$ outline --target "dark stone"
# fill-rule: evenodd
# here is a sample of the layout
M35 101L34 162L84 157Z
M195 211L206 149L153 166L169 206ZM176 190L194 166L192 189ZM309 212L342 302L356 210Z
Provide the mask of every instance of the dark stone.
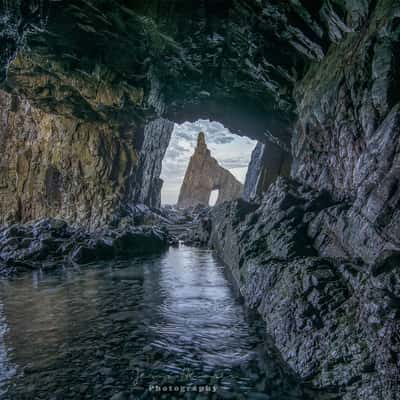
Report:
M245 181L243 192L243 198L247 201L254 200L259 193L258 188L258 184L262 170L264 165L264 161L265 153L264 154L265 145L259 141L252 153L250 162Z
M115 257L129 257L147 254L157 253L167 248L173 241L164 230L153 227L128 227L124 229L105 230L97 233L89 233L79 228L74 228L59 220L45 219L29 225L15 225L2 231L0 235L0 272L2 276L26 270L45 268L49 269L59 265L68 265L72 263L81 264L109 260Z
M153 228L139 228L141 229L122 232L116 234L112 241L112 245L115 250L116 255L121 256L129 256L149 254L156 253L168 247L168 241L164 232Z
M160 178L162 166L162 161L169 144L174 125L172 122L164 119L158 119L146 125L144 132L143 144L141 146L140 158L139 161L140 169L137 175L137 189L135 197L136 202L140 204L145 204L153 208L161 208L161 191L163 182Z
M85 264L93 262L98 261L100 258L97 253L95 248L82 245L72 252L71 256L71 260L74 262L78 264Z
M216 207L203 216L208 230L200 229L199 235L209 232L208 238L209 242L231 271L248 306L257 309L266 322L267 330L284 360L300 377L320 389L340 393L340 398L348 400L374 398L397 399L399 383L398 362L400 358L400 341L397 332L400 325L400 281L398 252L383 253L374 265L368 265L361 259L352 258L355 249L343 252L332 239L339 214L331 216L325 227L316 229L314 225L316 220L334 207L332 198L324 191L317 192L294 181L279 178L264 196L259 204L236 201ZM322 257L318 252L328 253L329 248L330 257ZM316 241L316 235L309 236L308 232L318 232Z

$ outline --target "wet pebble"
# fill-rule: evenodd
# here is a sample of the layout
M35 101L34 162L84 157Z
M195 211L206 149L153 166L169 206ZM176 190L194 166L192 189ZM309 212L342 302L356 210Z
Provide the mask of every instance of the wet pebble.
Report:
M120 392L115 394L111 397L111 399L109 400L127 400L128 398L124 392Z
M105 375L106 376L111 375L112 371L112 369L110 368L101 368L99 371L99 372L101 375Z

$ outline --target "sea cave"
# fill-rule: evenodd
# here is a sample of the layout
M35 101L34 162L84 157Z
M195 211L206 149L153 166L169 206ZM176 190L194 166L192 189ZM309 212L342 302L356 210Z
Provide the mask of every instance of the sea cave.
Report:
M400 400L400 4L399 0L0 0L0 399L125 399Z

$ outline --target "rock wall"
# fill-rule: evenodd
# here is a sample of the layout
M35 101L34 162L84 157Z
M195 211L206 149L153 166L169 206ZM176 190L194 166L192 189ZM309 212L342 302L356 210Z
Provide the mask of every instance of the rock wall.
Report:
M327 189L341 204L325 211L311 228L309 233L317 243L321 242L318 231L331 231L329 242L320 251L325 255L347 254L354 258L361 257L366 263L373 263L384 251L400 247L400 94L398 90L400 79L397 55L400 43L400 31L398 25L400 10L399 2L381 0L377 2L363 30L347 36L339 45L333 47L322 62L313 66L296 88L299 115L292 141L293 157L292 176L318 190Z
M272 142L263 143L259 142L253 151L246 176L243 194L243 198L248 201L254 200L259 196L266 192L270 185L274 183L276 179L280 176L288 177L290 174L292 159L290 152L286 149Z
M293 131L291 175L298 181L278 179L255 205L239 202L215 208L209 221L211 236L210 242L230 267L249 305L256 308L267 322L267 327L284 359L297 374L317 388L333 391L340 399L398 399L400 391L399 287L400 245L399 217L400 203L399 179L400 172L399 85L398 55L400 3L391 1L377 1L369 14L362 30L347 34L337 45L333 46L321 62L313 64L304 78L296 84L295 95L299 115Z
M178 204L178 208L185 208L194 207L198 205L209 205L210 196L212 191L218 189L219 192L216 204L220 204L225 201L229 201L237 198L241 196L243 190L243 186L230 172L219 165L216 159L212 157L210 152L206 145L204 133L200 132L198 136L197 146L193 155L190 160L179 195Z
M126 198L130 198L135 184L135 175L138 159L132 135L119 135L108 123L84 122L73 118L50 114L31 106L27 100L22 100L19 96L0 91L0 146L2 150L2 156L0 160L0 223L20 221L25 222L45 217L55 217L64 219L73 224L78 222L89 229L94 229L109 223L123 215Z
M245 200L250 201L255 199L259 193L259 184L260 177L264 164L265 146L262 142L258 142L252 153L248 169L246 175L244 187L242 196Z
M260 203L248 203L242 200L224 204L214 208L201 226L206 228L200 237L209 237L209 242L230 269L248 305L258 310L266 322L266 327L283 358L299 377L308 382L316 389L331 393L334 398L349 400L364 399L397 400L400 387L400 339L398 335L400 327L400 318L398 301L400 282L399 267L400 249L385 252L372 264L367 264L360 259L354 259L344 253L329 257L321 256L323 248L329 243L333 246L331 227L327 226L317 232L321 240L317 244L308 233L311 226L328 210L335 206L335 201L327 191L317 191L291 180L279 178L270 188Z
M160 178L162 167L162 162L169 144L174 125L171 121L160 118L146 125L144 132L144 136L139 157L139 170L137 176L135 203L144 204L153 208L161 208L161 191L163 182Z

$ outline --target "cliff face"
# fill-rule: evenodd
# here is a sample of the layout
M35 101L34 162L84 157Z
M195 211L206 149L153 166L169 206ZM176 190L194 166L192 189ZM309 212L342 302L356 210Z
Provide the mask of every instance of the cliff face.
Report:
M25 222L45 217L60 217L71 223L77 222L94 229L121 217L124 211L121 207L130 197L135 184L135 173L138 157L131 135L119 135L108 122L99 123L79 121L69 116L50 114L30 105L29 101L20 99L17 95L12 95L0 90L0 139L2 155L0 162L0 223L19 221Z
M219 192L216 204L220 204L224 202L233 200L241 196L243 190L243 186L230 172L219 165L216 159L212 158L210 152L206 145L204 133L200 132L198 136L197 146L193 155L190 160L179 195L178 203L178 207L183 208L194 207L200 204L208 207L210 198L211 192L218 189Z
M135 191L134 202L147 205L154 208L161 208L161 191L163 182L160 178L162 167L162 162L169 144L174 125L171 121L161 118L147 124L144 131L143 143L139 145L141 149L138 162L139 168L137 175L137 181L135 185Z
M400 224L400 153L399 140L400 134L399 115L400 97L397 88L400 83L397 55L400 41L400 32L397 21L400 10L398 2L378 1L363 31L350 35L338 45L332 48L320 65L313 66L298 86L296 92L299 116L292 140L293 159L292 176L318 190L327 189L341 204L324 212L313 226L310 232L318 243L322 244L318 231L330 232L320 251L325 255L349 254L353 257L361 257L365 262L373 263L383 250L400 248Z
M397 400L400 386L399 361L399 336L400 324L398 299L400 284L399 266L400 252L393 242L387 241L386 245L392 250L381 251L377 238L371 234L369 248L381 253L371 264L355 256L359 248L354 245L351 251L343 252L336 240L339 236L337 215L331 211L343 208L325 191L316 191L293 180L280 178L270 188L259 203L248 203L242 200L224 204L212 209L197 235L214 248L230 269L249 307L257 309L266 322L266 328L283 358L296 374L315 388L335 394L335 398L347 400L362 399ZM322 228L318 221L327 215L331 217ZM366 238L368 230L364 228L362 235Z

